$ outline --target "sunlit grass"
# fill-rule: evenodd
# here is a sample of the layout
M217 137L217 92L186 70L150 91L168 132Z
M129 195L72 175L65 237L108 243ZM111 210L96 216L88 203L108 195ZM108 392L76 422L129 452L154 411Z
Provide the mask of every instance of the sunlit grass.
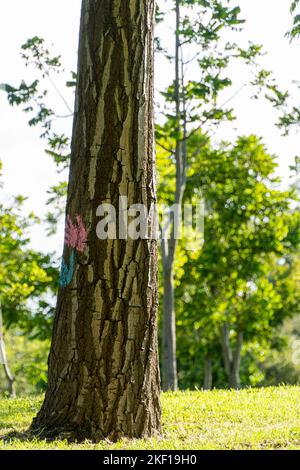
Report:
M12 400L4 398L0 399L0 449L103 449L107 450L118 449L238 449L300 449L300 387L280 387L261 389L248 389L240 391L184 392L163 394L162 398L163 410L163 434L160 438L152 439L146 441L140 440L131 441L123 440L115 444L104 442L95 445L88 442L81 444L69 444L65 441L57 441L49 443L37 440L31 441L25 441L7 438L13 431L20 432L25 431L41 404L42 397L35 398L31 397Z

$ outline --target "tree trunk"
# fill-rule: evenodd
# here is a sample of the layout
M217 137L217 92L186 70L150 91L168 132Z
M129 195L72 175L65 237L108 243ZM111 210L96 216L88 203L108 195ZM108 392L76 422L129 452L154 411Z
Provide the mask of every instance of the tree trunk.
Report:
M163 315L163 363L162 386L163 390L166 391L170 390L175 391L178 387L176 353L176 326L174 298L174 291L172 270L165 266L164 273L164 280Z
M174 265L177 242L177 238L176 229L179 225L179 213L175 210L171 224L171 228L170 239L162 242L162 255L164 267L164 292L162 341L163 345L162 376L162 386L164 391L172 390L176 391L178 387L176 351L176 322L174 298ZM176 0L175 16L176 20L175 47L175 94L176 116L176 132L178 136L176 140L175 156L176 170L176 188L174 196L174 204L181 208L185 188L186 170L182 149L182 140L180 135L181 127L181 96L180 89L181 85L180 70L180 1Z
M240 369L241 357L241 353L243 342L243 333L238 331L237 338L235 349L233 355L231 370L229 381L229 387L237 390L240 389L241 385L240 380Z
M225 324L221 326L220 331L221 344L222 348L224 363L225 371L228 378L229 379L231 372L232 357L232 353L230 345L229 336L228 326L229 325Z
M239 389L241 385L240 382L240 374L241 352L243 344L243 333L238 331L235 349L233 353L230 344L229 333L229 329L227 324L223 324L220 330L221 343L223 354L225 371L228 379L229 388L235 389Z
M6 352L4 337L3 326L2 308L0 302L0 364L2 364L4 369L4 372L8 382L8 388L10 395L11 398L15 398L16 396L15 384L15 380L10 370L8 363Z
M203 389L206 390L211 390L212 388L213 383L212 366L212 362L210 357L206 356L204 360L204 380Z
M153 48L154 0L83 0L79 52L78 81L72 144L72 152L67 205L67 224L63 266L49 362L49 382L44 403L32 426L33 431L41 431L44 436L65 436L70 438L99 440L107 438L114 440L124 437L139 438L151 436L160 431L160 392L157 341L157 245L155 240L112 239L100 240L96 234L97 221L96 216L98 206L102 203L110 203L119 211L120 196L128 197L128 205L143 204L149 209L156 200L153 114Z

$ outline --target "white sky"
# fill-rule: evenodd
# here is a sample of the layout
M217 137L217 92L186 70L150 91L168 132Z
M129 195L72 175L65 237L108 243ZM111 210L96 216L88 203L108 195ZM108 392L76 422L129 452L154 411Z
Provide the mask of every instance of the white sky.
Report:
M19 84L22 79L31 80L36 79L35 74L26 70L19 54L20 47L28 38L37 35L46 39L46 44L54 43L54 50L62 56L62 61L67 71L76 69L76 58L78 38L79 17L81 0L51 0L51 2L38 0L12 0L8 2L1 0L0 19L0 56L1 60L0 83ZM43 216L47 210L45 206L47 188L59 181L54 166L50 158L44 154L44 144L39 138L40 130L27 127L27 116L18 108L11 108L7 103L5 93L0 92L0 158L3 163L3 174L4 190L1 190L0 201L12 194L21 194L29 197L25 209L34 210L39 216ZM267 54L262 63L268 69L273 70L279 85L284 89L290 88L291 81L300 79L299 59L300 55L300 40L290 45L284 35L291 25L291 17L289 13L290 0L239 0L246 23L242 37L256 43L262 43ZM262 136L270 151L279 156L280 173L287 181L288 169L298 151L299 136L295 134L287 138L281 137L280 132L274 125L276 121L276 114L271 106L261 101L250 101L248 90L242 90L230 104L235 107L238 118L234 124L222 126L216 138L232 139L235 135L255 133ZM60 254L62 238L62 232L52 239L47 239L41 227L32 233L32 242L35 247L46 251L55 250ZM163 60L159 60L156 72L156 87L162 89L169 84L171 71ZM244 83L245 78L243 69L235 68L234 73L234 88L231 95ZM59 108L64 115L65 111L61 102L53 95L55 109ZM69 132L71 120L61 123L62 129ZM72 106L72 95L66 97ZM294 104L298 104L296 96Z

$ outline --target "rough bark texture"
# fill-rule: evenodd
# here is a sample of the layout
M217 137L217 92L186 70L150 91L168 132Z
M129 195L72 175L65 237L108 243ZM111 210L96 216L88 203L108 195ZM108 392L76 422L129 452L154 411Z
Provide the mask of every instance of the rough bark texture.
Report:
M99 240L96 235L96 209L102 203L110 203L118 210L119 196L128 196L128 204L145 204L149 209L156 197L153 116L153 46L154 0L83 0L79 53L78 80L67 207L67 214L74 222L79 214L87 229L88 241L84 251L75 253L75 272L70 285L59 290L49 365L49 384L44 403L32 426L33 431L43 429L43 435L65 435L73 438L98 440L106 438L115 440L121 437L148 437L160 431L160 393L157 342L157 248L155 240ZM65 246L64 259L70 259L70 248Z

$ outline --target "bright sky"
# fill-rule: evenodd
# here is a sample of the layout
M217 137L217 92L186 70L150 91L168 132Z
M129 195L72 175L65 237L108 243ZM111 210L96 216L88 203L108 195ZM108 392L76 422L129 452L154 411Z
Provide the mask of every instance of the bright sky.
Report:
M45 38L47 44L54 43L54 50L61 55L63 63L67 71L76 69L76 57L78 38L79 17L81 0L51 0L51 2L38 0L11 0L7 2L1 1L0 32L0 52L1 62L0 83L19 84L23 78L28 81L36 79L35 74L26 70L19 54L20 47L27 39L36 35ZM28 196L27 209L33 210L41 217L46 211L47 189L58 181L55 167L50 158L44 154L44 144L39 138L40 130L28 128L25 114L18 108L11 108L7 103L5 94L1 91L0 96L1 121L0 134L0 158L3 163L3 176L4 188L1 193L0 201L12 194L20 194ZM242 38L263 44L267 54L263 60L264 67L273 71L279 84L283 89L290 88L291 81L300 79L299 63L300 49L300 41L295 41L291 46L284 36L291 23L291 17L289 13L289 0L241 0L236 2L241 6L246 23ZM274 125L276 121L276 114L270 106L260 101L250 101L248 90L242 90L230 104L235 108L238 118L234 124L223 126L217 135L217 139L230 139L239 134L255 133L262 136L270 151L279 156L280 173L287 181L288 169L295 155L300 153L298 149L300 137L296 134L284 139ZM32 242L35 247L46 251L55 250L60 253L63 236L61 232L50 241L40 228L32 233ZM163 61L159 60L156 73L156 88L162 89L169 84L170 70L165 70L169 66ZM245 80L244 71L236 67L234 71L234 87L231 94L238 90ZM64 114L65 110L58 98L53 95L54 106ZM68 132L71 125L70 120L61 123L61 128ZM72 94L66 98L72 107ZM298 104L296 96L294 104Z

